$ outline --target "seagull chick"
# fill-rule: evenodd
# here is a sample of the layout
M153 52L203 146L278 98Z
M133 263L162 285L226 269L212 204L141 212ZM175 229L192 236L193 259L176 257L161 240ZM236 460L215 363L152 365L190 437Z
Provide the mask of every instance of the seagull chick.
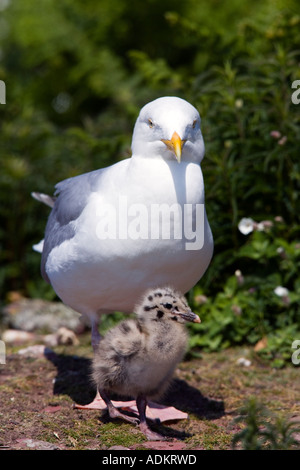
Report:
M149 440L163 440L162 436L150 430L146 421L146 407L148 398L157 399L165 392L169 384L176 366L181 361L186 349L188 336L184 326L186 322L200 323L200 318L191 311L184 296L170 287L166 287L147 290L142 299L135 309L137 319L129 319L122 322L110 330L100 342L95 352L92 368L92 378L106 404L111 418L119 418L137 424L139 420L141 430ZM139 413L139 419L124 414L115 407L109 398L109 392L114 392L124 396L131 396L136 399L137 408Z

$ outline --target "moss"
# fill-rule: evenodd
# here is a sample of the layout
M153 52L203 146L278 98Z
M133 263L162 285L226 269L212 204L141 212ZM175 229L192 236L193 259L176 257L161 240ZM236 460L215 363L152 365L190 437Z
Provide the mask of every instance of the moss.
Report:
M110 422L101 426L100 433L100 438L101 444L108 448L115 445L121 445L127 447L134 444L143 442L147 439L138 431L129 424L118 424Z
M87 368L90 362L90 352L84 356L85 347L79 346L76 352L74 347L65 348L63 354L56 349L57 362L47 360L23 361L16 355L10 358L0 374L1 445L9 445L13 448L18 439L30 438L49 442L63 449L106 449L116 445L133 448L145 448L146 439L137 427L118 421L110 421L97 410L75 410L71 404L82 398L86 404L89 398L93 398L93 393L88 382ZM156 430L171 439L183 441L187 449L230 449L232 436L241 430L241 425L233 422L245 400L251 396L259 396L260 400L273 412L287 419L293 415L299 415L298 379L299 369L293 366L275 370L251 357L251 367L247 368L236 365L237 359L245 354L243 348L226 349L226 361L223 360L225 352L203 353L202 358L183 362L176 372L176 379L168 394L164 397L163 402L189 412L189 419L156 426ZM56 412L49 413L45 410L51 406L61 406Z

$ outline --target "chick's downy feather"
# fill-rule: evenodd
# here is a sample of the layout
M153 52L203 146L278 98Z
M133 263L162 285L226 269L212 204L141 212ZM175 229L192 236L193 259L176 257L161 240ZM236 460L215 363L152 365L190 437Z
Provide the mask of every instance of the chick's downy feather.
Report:
M136 319L125 320L108 332L104 339L100 343L93 362L93 379L99 388L125 395L135 397L139 395L144 395L150 398L159 398L167 388L176 366L183 356L185 352L188 338L183 323L178 322L176 318L169 312L170 296L165 304L162 296L155 300L155 295L146 294L146 299L152 298L141 305ZM175 301L180 306L180 300ZM170 295L168 290L166 295Z

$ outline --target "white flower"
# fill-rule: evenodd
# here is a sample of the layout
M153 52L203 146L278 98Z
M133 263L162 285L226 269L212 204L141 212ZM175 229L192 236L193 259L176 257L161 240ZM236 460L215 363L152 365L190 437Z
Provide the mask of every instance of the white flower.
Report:
M239 223L238 226L239 231L244 235L247 235L253 231L256 224L253 219L249 218L242 218Z
M284 145L286 143L287 139L287 138L288 137L284 136L278 141L278 145Z
M234 274L235 274L238 284L241 285L244 283L244 278L241 271L238 269L237 269Z
M242 314L242 310L241 307L240 307L237 305L233 305L231 306L231 310L232 310L234 314L238 316Z
M287 257L285 250L282 246L279 246L276 250L276 251L282 259L286 259Z
M259 231L265 231L270 228L274 225L272 221L268 220L264 220L264 221L257 223L255 229Z
M271 220L266 220L261 223L264 225L264 228L268 228L266 229L273 227L274 224L273 223Z
M277 286L274 290L274 292L277 296L282 297L287 297L289 293L289 290L286 288L281 286Z
M230 148L234 145L233 144L232 140L225 140L224 145L225 148Z
M235 107L238 109L242 108L244 103L242 99L237 99L235 102Z
M247 235L253 231L254 230L261 231L265 231L265 230L270 228L273 226L273 222L269 220L265 220L258 223L256 222L251 218L242 218L238 225L239 230L242 234Z
M279 139L281 137L281 133L277 130L274 130L270 132L270 136L274 138L275 139Z
M265 227L264 228L264 224L263 222L259 222L257 225L257 227L256 227L258 231L264 231Z

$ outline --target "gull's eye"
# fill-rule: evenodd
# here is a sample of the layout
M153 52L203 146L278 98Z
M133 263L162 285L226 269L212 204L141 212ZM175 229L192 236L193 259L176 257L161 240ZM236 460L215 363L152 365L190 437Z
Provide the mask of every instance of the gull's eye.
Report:
M149 118L148 121L149 127L152 128L154 127L154 123L152 119Z
M197 120L198 119L194 120L192 126L194 130L197 124Z

